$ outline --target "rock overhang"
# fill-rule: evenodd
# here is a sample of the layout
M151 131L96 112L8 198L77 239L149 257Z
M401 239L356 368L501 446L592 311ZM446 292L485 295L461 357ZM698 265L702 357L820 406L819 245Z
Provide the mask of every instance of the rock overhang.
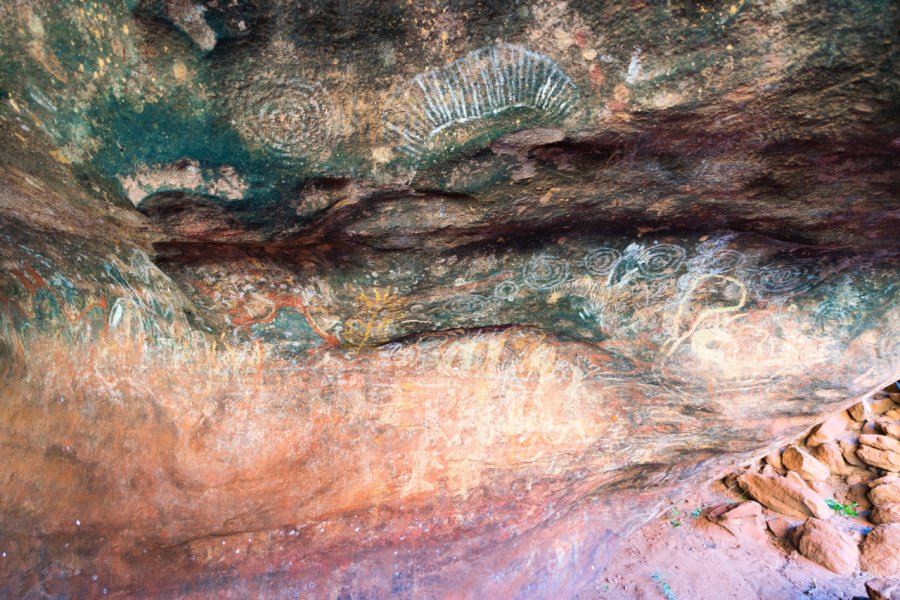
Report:
M1 114L4 140L2 321L8 473L45 472L19 481L5 497L4 539L21 549L9 574L13 596L42 585L50 593L191 595L276 593L305 580L307 596L443 594L543 597L573 595L601 569L614 543L686 485L709 477L728 462L778 444L828 412L898 376L897 214L896 6L872 3L823 7L689 4L666 6L535 2L513 9L503 3L200 3L170 1L111 4L6 2Z

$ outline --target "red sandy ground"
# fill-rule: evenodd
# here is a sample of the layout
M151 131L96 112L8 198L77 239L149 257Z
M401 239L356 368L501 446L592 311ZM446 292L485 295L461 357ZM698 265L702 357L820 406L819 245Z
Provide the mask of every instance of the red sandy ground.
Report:
M690 513L700 507L738 500L736 495L727 491L719 482L676 505L681 515L674 519L682 524L673 527L671 514L664 513L625 540L602 577L595 584L593 590L580 596L582 600L756 600L808 599L813 600L849 600L855 597L866 597L864 583L873 576L860 572L847 576L840 576L805 558L767 532L765 543L748 538L737 538L728 531L702 517L696 519ZM670 595L666 595L662 582L669 585Z

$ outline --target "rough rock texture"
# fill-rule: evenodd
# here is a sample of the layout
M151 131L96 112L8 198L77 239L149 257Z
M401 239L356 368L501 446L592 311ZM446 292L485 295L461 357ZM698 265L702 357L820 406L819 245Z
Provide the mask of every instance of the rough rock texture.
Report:
M1 0L0 5L0 447L0 596L56 597L567 598L595 579L624 536L692 486L775 447L900 376L900 250L897 4L887 1L675 3L381 1ZM830 514L792 479L756 475L741 482L804 516ZM895 451L862 443L859 458L893 468Z
M801 555L837 573L844 574L850 574L856 569L859 561L859 550L853 540L830 523L819 519L811 518L792 532L791 536Z
M829 518L832 512L822 498L801 481L797 482L785 477L752 473L745 473L738 478L738 482L747 492L751 496L762 504L779 513L799 518L813 516L823 520Z
M861 564L862 568L876 575L892 577L900 572L900 554L897 550L900 546L900 523L878 525L869 532L860 548L861 552Z
M872 512L870 518L872 522L877 524L896 523L900 523L900 503L883 503L876 506Z
M894 578L876 578L866 582L866 590L870 600L900 600L900 579Z
M793 445L786 448L782 456L782 463L788 469L795 472L807 481L822 481L828 478L830 471L827 466L804 450Z
M829 442L833 442L846 433L851 427L851 421L848 411L839 411L831 416L825 421L814 429L810 436L807 439L807 445L811 447L816 447Z
M813 453L814 457L821 463L826 466L831 474L845 474L849 470L845 462L840 448L837 444L830 442L826 442L814 448Z
M765 521L763 517L761 504L749 500L736 505L724 505L708 512L707 516L710 520L726 529L738 538L750 538L762 542L765 538Z
M876 504L900 503L900 477L894 476L887 476L870 482L869 487L870 487L869 496L872 502Z

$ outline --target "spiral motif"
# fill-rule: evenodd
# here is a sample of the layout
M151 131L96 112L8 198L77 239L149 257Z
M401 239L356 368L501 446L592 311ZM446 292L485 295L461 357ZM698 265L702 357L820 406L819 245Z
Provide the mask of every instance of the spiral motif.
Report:
M332 121L334 110L327 92L320 84L307 82L292 76L278 76L266 77L260 76L255 78L234 93L230 99L230 107L234 117L234 124L243 139L251 143L276 150L288 156L309 157L314 148L328 147L334 140L335 127Z
M799 259L770 264L760 269L753 278L753 286L758 293L765 296L784 296L788 297L801 294L811 289L818 280L819 268L815 261Z
M561 283L568 278L569 271L568 262L562 259L550 256L541 255L534 257L526 267L524 273L524 281L531 289L548 289Z
M831 328L838 328L850 326L854 323L857 312L853 307L846 304L831 301L822 304L813 312L813 316L818 326L826 329Z
M695 249L698 254L711 254L724 249L728 244L731 238L729 237L717 237L715 238L709 239L697 245Z
M519 292L519 286L516 282L509 280L498 283L494 290L493 295L496 300L511 302L516 298Z
M687 262L687 267L689 271L705 273L706 274L717 274L726 273L732 271L740 266L744 263L744 255L734 250L730 250L726 249L713 253L702 254L693 258Z
M611 271L620 257L620 252L614 248L600 247L587 253L582 260L582 266L590 273L596 275L606 275Z
M483 296L475 294L465 294L453 298L447 302L446 307L450 312L465 314L476 313L480 312L486 308L488 304L488 299Z
M641 252L636 259L638 270L641 276L648 279L657 279L672 276L680 269L687 252L679 246L671 244L658 244Z

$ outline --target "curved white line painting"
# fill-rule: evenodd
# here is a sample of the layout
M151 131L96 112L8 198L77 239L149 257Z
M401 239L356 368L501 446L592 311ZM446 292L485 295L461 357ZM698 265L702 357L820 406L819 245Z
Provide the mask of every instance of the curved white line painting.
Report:
M574 106L578 97L578 90L574 83L550 58L517 45L499 44L474 51L446 66L418 75L400 87L384 113L384 123L388 142L408 156L416 159L433 148L433 139L451 126L494 117L517 108L539 112L539 122L553 122L565 116Z

